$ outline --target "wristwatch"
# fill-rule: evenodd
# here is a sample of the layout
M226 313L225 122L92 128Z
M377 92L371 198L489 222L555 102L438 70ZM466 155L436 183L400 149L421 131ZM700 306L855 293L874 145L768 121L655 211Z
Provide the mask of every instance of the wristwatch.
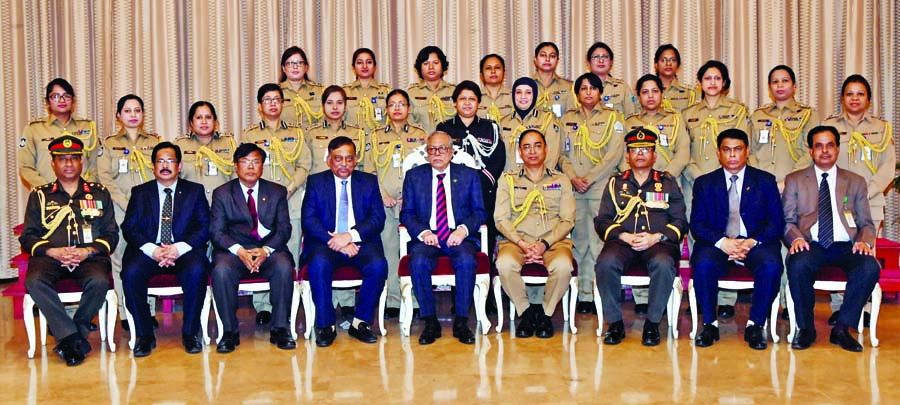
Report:
M668 239L665 235L661 233L659 237L659 242L662 242L668 240Z
M274 250L271 248L267 246L263 246L262 248L266 253L267 257L272 255L270 254L272 254Z

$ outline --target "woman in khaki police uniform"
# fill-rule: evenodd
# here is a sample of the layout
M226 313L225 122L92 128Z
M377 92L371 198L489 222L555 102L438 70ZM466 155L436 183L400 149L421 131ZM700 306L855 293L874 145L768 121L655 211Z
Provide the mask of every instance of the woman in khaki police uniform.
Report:
M686 108L695 103L698 97L698 92L695 86L680 83L677 76L679 70L681 66L681 56L679 51L671 44L663 44L656 50L654 58L654 66L656 74L661 80L663 84L663 95L662 108L666 110L671 110L679 112L683 112Z
M183 167L180 173L182 178L204 185L206 197L212 204L212 193L214 189L232 179L234 171L232 160L236 146L233 136L229 133L219 133L216 111L213 105L207 101L197 101L190 106L188 117L189 133L175 138L174 143L181 148L183 156Z
M386 218L381 237L388 263L388 278L387 282L388 292L386 304L388 317L399 315L400 297L398 270L399 264L399 235L397 230L399 225L399 214L402 202L402 189L404 177L403 167L404 159L418 146L425 144L427 135L422 128L408 122L410 106L409 96L403 89L396 89L387 94L388 124L374 131L370 136L370 148L366 152L364 170L377 175L386 213Z
M281 58L281 74L279 82L283 92L284 105L283 118L285 122L307 129L321 120L322 116L321 106L319 102L323 89L322 85L311 80L308 75L309 67L309 61L303 49L293 46L284 51Z
M490 119L499 123L504 116L512 112L513 108L513 103L510 91L502 85L505 79L505 62L503 58L496 54L490 54L483 57L480 62L480 69L481 87L483 92L482 97L482 103L479 104L479 116Z
M557 75L556 71L559 61L559 48L554 42L542 42L535 48L533 61L536 71L531 77L538 83L540 96L537 101L537 106L540 110L552 112L557 118L561 118L566 112L575 107L577 103L575 91L572 82Z
M30 188L49 183L54 179L55 175L50 164L51 160L49 155L43 152L52 140L64 135L71 135L80 139L84 145L83 168L82 177L88 182L96 181L96 160L101 149L95 123L91 120L74 117L76 98L73 87L65 79L57 78L49 82L46 88L44 99L47 107L47 117L31 121L24 129L18 145L18 164L20 175L25 186Z
M535 107L539 92L538 85L531 77L522 77L513 82L513 111L503 117L499 123L503 134L503 139L507 149L506 170L517 170L523 163L518 151L518 137L528 129L537 129L546 137L546 157L545 164L549 169L558 170L558 163L563 144L563 139L560 132L560 124L556 117L549 111L542 111Z
M356 77L355 81L343 87L347 95L347 121L352 124L364 129L368 133L385 124L386 104L386 96L391 90L391 86L375 81L375 75L377 64L374 53L370 48L359 48L354 53L352 59L352 68Z
M592 269L602 248L602 242L592 226L594 216L598 211L603 192L603 188L610 176L614 174L624 154L624 126L622 117L618 112L603 105L600 96L603 92L603 84L599 77L592 73L585 73L575 81L580 108L568 111L561 121L565 138L559 164L562 172L568 176L575 192L576 210L576 220L572 235L574 243L574 254L580 268ZM579 301L588 302L593 300L593 289L594 271L579 272Z
M426 46L418 53L414 66L419 78L418 82L410 84L407 88L407 92L411 98L411 110L412 122L420 126L428 133L433 132L437 125L453 116L455 112L455 107L451 97L456 85L446 82L443 78L449 67L449 63L443 51L438 46Z
M110 194L115 205L116 222L121 223L124 219L132 187L136 186L155 179L151 159L153 149L160 141L160 137L154 133L146 132L144 126L144 104L141 98L131 93L120 98L117 103L116 121L119 128L117 132L104 140L104 151L97 161L99 182L104 185ZM120 243L111 255L112 266L116 291L119 297L124 297L121 281L122 261L126 243ZM119 313L122 320L123 329L128 329L123 299L119 301ZM155 297L148 297L151 311L151 315L155 315Z
M603 92L601 95L601 104L609 108L616 110L624 116L628 116L636 112L637 108L637 100L628 84L625 80L613 76L609 73L613 69L614 55L610 47L606 44L602 42L597 42L588 49L586 57L590 72L600 78L603 83Z

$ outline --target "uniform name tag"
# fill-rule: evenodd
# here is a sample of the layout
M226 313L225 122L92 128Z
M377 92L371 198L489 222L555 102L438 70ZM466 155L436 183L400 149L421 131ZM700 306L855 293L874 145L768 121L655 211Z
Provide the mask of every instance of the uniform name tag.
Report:
M758 142L761 144L768 144L769 142L770 131L768 130L761 130L759 131L759 135Z
M383 112L382 108L375 108L374 111L374 119L377 121L383 121L384 117L383 116Z
M662 146L669 146L669 143L667 135L665 134L660 133L659 140L659 144Z
M128 173L129 168L129 164L128 159L123 158L118 160L118 173Z
M207 161L206 168L206 175L209 176L217 176L218 174L218 169L216 165L211 161Z
M93 242L92 233L92 228L90 224L84 224L82 227L82 237L83 243L88 244Z
M561 104L553 104L552 107L552 111L554 115L558 118L561 118L563 113Z

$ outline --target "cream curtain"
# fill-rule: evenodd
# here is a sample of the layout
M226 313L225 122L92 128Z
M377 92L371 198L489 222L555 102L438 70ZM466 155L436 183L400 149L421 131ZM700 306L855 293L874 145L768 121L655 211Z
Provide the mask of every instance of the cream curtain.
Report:
M554 41L561 47L559 74L572 79L586 71L585 52L594 41L606 41L616 53L613 74L631 82L652 69L653 51L662 43L674 43L683 57L682 81L693 84L696 70L707 59L718 59L728 64L733 80L731 94L752 108L769 101L765 77L772 66L783 63L792 66L798 74L798 99L816 107L824 118L839 107L837 92L844 76L860 72L873 84L873 110L898 126L900 69L897 64L900 41L898 2L869 0L663 0L619 1L573 0L309 0L299 1L241 0L139 0L125 1L9 0L0 2L0 37L2 41L2 80L0 84L0 125L8 135L0 148L7 161L2 186L8 208L0 218L0 232L7 236L22 217L21 208L27 195L16 174L16 140L29 119L46 115L42 99L45 84L54 77L67 77L77 91L77 115L95 119L102 135L115 131L114 112L116 99L131 92L145 99L147 126L169 140L186 131L187 109L195 100L209 100L216 106L222 129L236 134L258 119L255 98L259 85L278 80L280 51L293 44L303 47L311 61L311 77L325 85L351 82L350 54L359 46L371 47L377 54L379 80L403 88L417 79L412 65L419 48L435 43L447 52L450 65L448 81L478 80L478 61L486 53L498 53L507 60L507 83L532 72L533 46L544 40ZM886 236L897 239L897 198L891 195ZM16 240L9 236L0 242L0 255L4 261L19 250Z

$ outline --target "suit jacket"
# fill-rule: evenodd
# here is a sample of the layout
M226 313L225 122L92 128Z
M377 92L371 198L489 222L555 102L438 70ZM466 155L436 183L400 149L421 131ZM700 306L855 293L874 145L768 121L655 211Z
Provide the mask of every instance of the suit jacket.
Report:
M210 211L204 187L200 184L179 178L173 193L173 213L172 232L174 242L184 242L191 246L192 250L200 252L205 256L209 237ZM121 229L126 242L125 257L144 253L139 250L146 243L156 244L160 226L160 204L157 181L152 180L132 188Z
M260 241L250 235L254 226L244 192L240 185L240 180L236 178L216 188L213 193L210 230L213 248L227 250L231 245L238 244L245 248L253 248L267 246L275 250L287 250L287 244L292 232L287 199L286 187L260 178L254 191L259 224L270 230L269 234Z
M812 241L811 228L818 220L818 196L819 180L816 175L814 165L810 167L793 172L786 176L784 191L782 197L786 225L784 233L784 241L789 247L796 238L802 238L808 241ZM866 182L861 176L838 167L837 171L834 203L838 204L839 219L853 242L864 242L875 247L875 230L870 211ZM851 227L843 212L850 212L855 223L855 227Z
M776 180L772 174L748 165L745 169L742 184L740 207L740 215L747 232L747 237L758 241L762 244L769 244L777 246L780 242L784 228L784 215ZM697 178L693 187L693 201L690 226L696 243L714 245L719 240L724 237L728 222L729 208L728 184L725 169L720 168Z
M329 169L309 176L307 180L306 191L303 200L301 212L301 223L304 234L304 254L312 246L319 244L327 245L328 240L332 237L327 233L334 232L336 225L337 198L335 187L335 177ZM352 202L355 225L351 228L358 232L361 240L361 244L370 244L378 251L384 251L380 235L383 230L386 216L376 175L359 171L353 171L350 181Z
M468 230L467 239L473 242L477 247L481 244L478 235L479 228L487 218L487 214L484 203L479 175L475 170L459 164L451 163L449 167L450 171L450 205L453 213L456 226L465 225ZM407 229L413 241L418 241L417 236L426 230L430 230L430 220L432 213L434 178L431 165L421 165L410 170L406 174L402 190L403 202L399 220Z

